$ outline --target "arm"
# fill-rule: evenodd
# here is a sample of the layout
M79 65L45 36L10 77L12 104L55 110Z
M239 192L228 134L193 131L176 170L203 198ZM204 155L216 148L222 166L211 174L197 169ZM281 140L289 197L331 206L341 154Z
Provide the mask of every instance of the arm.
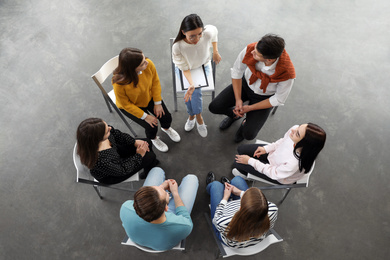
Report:
M288 79L290 80L279 82L277 83L276 87L276 91L274 95L269 98L269 101L272 106L275 106L284 105L285 102L288 97L293 85L294 81L294 79Z
M219 63L221 60L221 56L218 51L218 43L216 42L212 42L213 50L213 59L216 64L220 64Z
M232 68L231 67L231 72L232 84L235 97L236 103L235 109L233 111L236 115L241 117L243 116L242 109L242 103L243 103L241 98L242 90L242 78L247 67L246 65L242 63L242 61L245 55L246 51L246 46L240 53L236 59Z
M176 209L177 208L181 206L184 206L184 204L181 199L179 195L177 182L175 180L171 179L170 179L168 183L169 185L169 189L171 192L174 199Z
M276 180L287 178L291 176L293 174L298 171L299 167L297 162L292 160L277 166L268 164L265 164L253 158L248 159L248 164L255 168L258 171L264 174L270 178Z
M127 175L132 172L135 172L141 169L142 160L142 156L138 153L124 160L122 160L117 152L112 149L108 149L101 152L99 154L98 160L95 166L91 170L91 174L94 176L123 176Z
M121 132L120 130L116 129L112 126L111 125L111 130L110 132L112 136L117 144L126 145L135 145L136 140L133 137L126 133Z
M184 98L185 102L188 102L188 100L191 100L193 92L194 92L195 88L195 86L194 86L190 70L185 70L187 71L183 71L183 75L185 76L187 80L190 84L190 86L185 94Z

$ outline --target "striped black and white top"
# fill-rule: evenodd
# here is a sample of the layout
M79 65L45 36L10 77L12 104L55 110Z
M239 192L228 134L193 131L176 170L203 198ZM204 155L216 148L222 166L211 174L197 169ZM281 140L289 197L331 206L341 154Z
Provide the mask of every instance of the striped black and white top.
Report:
M257 238L250 238L249 240L240 242L232 240L226 238L224 233L227 227L231 221L236 212L240 209L240 200L235 200L227 202L226 200L222 200L217 207L213 220L213 224L220 233L223 243L228 246L234 248L243 248L255 245L261 241L266 237L268 232ZM277 206L273 202L268 202L268 216L270 220L270 227L273 228L277 218L278 210Z

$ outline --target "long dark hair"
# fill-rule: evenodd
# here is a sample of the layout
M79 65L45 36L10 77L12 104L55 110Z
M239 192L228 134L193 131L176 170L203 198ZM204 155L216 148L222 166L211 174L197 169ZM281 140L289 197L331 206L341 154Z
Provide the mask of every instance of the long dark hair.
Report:
M200 17L196 14L190 14L184 18L182 22L177 36L174 42L175 43L185 38L185 35L183 34L183 30L185 32L194 30L198 28L203 28L204 26L202 21Z
M135 69L142 63L143 59L143 54L141 50L134 48L125 48L119 53L119 58L118 67L114 70L112 80L112 84L116 83L120 85L126 85L132 83L134 84L134 87L136 87L138 83L138 74Z
M81 122L77 129L77 153L80 157L80 161L90 169L94 166L96 162L98 157L98 152L99 144L103 139L105 134L106 128L105 130L105 125L102 119L96 118L88 118Z
M304 168L306 174L308 173L312 167L314 161L319 153L323 149L326 139L326 132L322 128L317 125L312 123L308 123L305 134L304 138L298 142L295 146L293 151L295 156L299 161L299 169L301 172ZM297 151L298 148L301 148L299 154Z
M235 240L239 242L245 241L252 237L258 238L263 234L269 230L270 226L270 221L268 215L268 202L265 196L258 188L252 187L247 190L244 194L241 200L241 205L240 210L236 212L228 226L225 232L228 239Z

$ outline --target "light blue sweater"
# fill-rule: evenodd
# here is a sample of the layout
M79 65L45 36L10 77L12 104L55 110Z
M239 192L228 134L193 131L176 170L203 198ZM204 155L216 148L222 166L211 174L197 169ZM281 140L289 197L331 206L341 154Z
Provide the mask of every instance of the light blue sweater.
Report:
M127 200L122 206L120 210L120 217L122 221L122 224L127 234L131 239L134 242L142 246L148 247L155 250L170 250L191 233L193 226L193 224L189 213L185 206L176 207L176 214L172 212L165 212L166 216L166 222L159 224L154 224L144 220L137 215L133 206L133 200Z

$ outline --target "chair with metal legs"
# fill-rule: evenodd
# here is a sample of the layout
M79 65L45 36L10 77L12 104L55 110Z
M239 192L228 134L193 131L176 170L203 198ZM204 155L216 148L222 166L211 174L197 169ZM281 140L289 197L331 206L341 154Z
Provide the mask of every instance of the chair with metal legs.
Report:
M278 205L282 204L285 199L293 187L294 188L302 188L307 187L309 186L309 182L310 176L314 169L315 163L316 162L314 162L312 167L308 173L304 174L304 176L294 184L276 184L255 175L248 173L247 176L247 180L252 182L252 187L255 187L255 182L260 182L272 185L270 186L261 186L263 187L256 186L257 187L262 190L279 189L286 189L286 191L282 199L278 204ZM265 145L269 144L268 142L260 140L256 140L256 144L261 144Z
M137 190L135 189L134 188L133 183L140 180L139 173L139 172L133 175L129 178L122 182L130 182L131 186L130 190L122 187L119 187L119 184L111 184L111 185L98 182L96 179L94 179L90 173L90 171L86 166L82 164L79 157L77 153L77 143L76 143L73 150L73 161L77 172L76 175L76 182L81 183L93 185L93 187L101 200L103 198L101 194L100 189L101 186L114 189L133 192Z
M114 91L111 84L111 90L107 93L103 86L102 85L109 75L111 75L113 71L117 68L118 64L118 56L115 56L109 60L100 68L98 72L97 72L91 76L94 81L99 88L102 94L110 113L112 113L111 105L117 113L132 133L133 133L134 137L138 137L136 133L130 125L130 123L126 120L124 116L118 108L115 103L116 99ZM132 122L129 118L130 122Z

